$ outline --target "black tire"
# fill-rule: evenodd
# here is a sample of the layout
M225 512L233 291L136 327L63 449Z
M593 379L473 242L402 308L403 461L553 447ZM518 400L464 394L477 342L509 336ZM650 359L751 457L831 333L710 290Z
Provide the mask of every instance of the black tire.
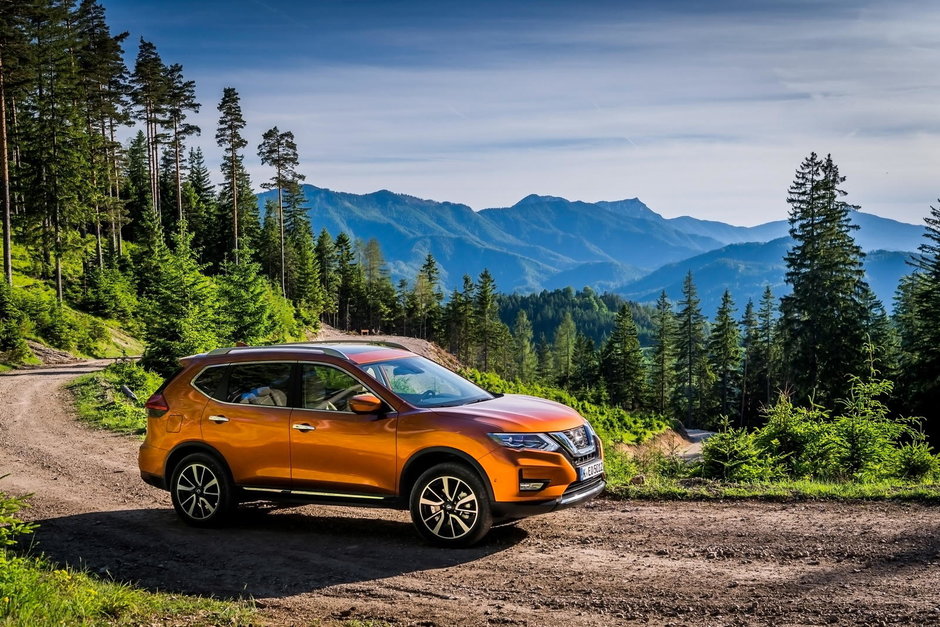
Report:
M234 488L226 468L213 456L203 453L193 453L183 458L174 468L170 485L171 498L174 508L181 519L187 524L198 527L212 527L221 525L228 519L235 508Z
M475 471L460 463L442 463L422 473L412 488L410 498L410 509L413 523L423 538L432 544L445 547L468 547L478 542L485 536L492 526L491 506L483 482Z

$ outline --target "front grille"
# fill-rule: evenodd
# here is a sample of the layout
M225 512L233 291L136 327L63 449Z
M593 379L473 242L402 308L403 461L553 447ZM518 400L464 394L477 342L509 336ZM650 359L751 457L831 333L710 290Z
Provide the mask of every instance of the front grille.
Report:
M575 466L580 466L595 460L599 458L599 451L595 450L594 452L583 456L572 457L572 460Z
M593 477L584 481L578 481L570 484L563 494L562 498L570 497L579 493L589 491L598 484L604 481L604 475L598 475L600 476Z

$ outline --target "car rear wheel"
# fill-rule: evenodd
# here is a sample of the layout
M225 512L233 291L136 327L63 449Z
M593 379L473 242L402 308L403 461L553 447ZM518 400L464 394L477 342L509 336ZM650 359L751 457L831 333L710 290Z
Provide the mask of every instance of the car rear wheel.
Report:
M174 508L182 520L189 525L203 527L217 526L226 520L235 507L234 490L225 468L214 458L209 455L201 453L194 453L183 458L174 470L170 487L171 496Z
M432 544L449 547L460 547L471 546L483 538L492 526L492 515L487 493L479 476L471 469L456 463L445 463L433 467L422 474L412 488L410 499L410 509L413 522L419 533Z

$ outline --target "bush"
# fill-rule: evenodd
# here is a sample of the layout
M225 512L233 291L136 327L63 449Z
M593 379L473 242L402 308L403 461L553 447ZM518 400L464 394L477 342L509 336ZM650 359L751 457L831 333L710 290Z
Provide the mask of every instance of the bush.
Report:
M919 436L915 441L903 445L898 449L895 462L895 473L899 478L920 481L935 476L940 465L937 457L933 454L932 447L924 441L923 436Z
M770 479L773 474L774 458L758 445L755 435L745 429L728 428L716 434L704 442L701 472L703 477L734 482L750 482Z

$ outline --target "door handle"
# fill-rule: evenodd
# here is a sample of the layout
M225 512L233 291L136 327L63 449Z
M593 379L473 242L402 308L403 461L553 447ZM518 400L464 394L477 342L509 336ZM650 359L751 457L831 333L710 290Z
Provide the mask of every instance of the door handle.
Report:
M208 420L214 423L225 423L230 421L227 417L219 415L212 415L208 417Z
M304 423L296 423L292 425L292 428L299 431L304 432L314 431L317 427Z

